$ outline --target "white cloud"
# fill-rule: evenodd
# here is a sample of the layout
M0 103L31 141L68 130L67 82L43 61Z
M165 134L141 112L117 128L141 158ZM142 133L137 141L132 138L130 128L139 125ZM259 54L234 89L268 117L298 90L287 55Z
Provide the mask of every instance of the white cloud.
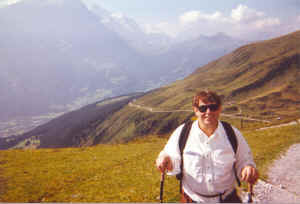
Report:
M229 22L230 23L228 19L222 13L218 11L211 13L206 13L198 11L189 11L179 16L177 24L177 32L176 36L182 41L193 38L197 38L200 34L208 35L212 35L220 31L225 24L226 26ZM225 29L224 27L223 30Z
M179 21L182 25L183 24L195 23L201 20L208 21L215 21L222 20L222 14L218 11L214 12L216 13L208 14L202 13L199 11L190 11L185 13L179 17Z
M231 15L229 17L230 23L231 21L231 26L229 31L231 31L232 35L237 36L242 36L245 38L254 40L255 39L261 39L270 37L274 36L275 33L278 33L278 28L281 24L281 22L279 18L267 16L265 13L246 7L248 6L242 5L238 5L236 9L232 9Z
M260 12L253 9L246 7L248 6L242 5L238 5L238 7L237 8L232 10L231 15L232 20L239 22L249 22L254 21L258 19L262 18L266 15L262 12Z
M185 13L181 16L179 18L180 22L183 23L189 23L193 22L191 23L198 21L200 16L200 12L198 11L191 11L186 13Z
M267 16L264 12L259 11L240 4L236 8L232 9L231 13L227 15L218 11L210 13L206 13L199 11L194 10L184 13L178 17L178 21L176 27L177 31L172 31L177 34L177 36L183 40L191 38L195 38L200 35L213 35L220 32L225 33L231 36L247 38L247 39L256 38L260 35L259 33L275 33L275 30L278 34L278 27L281 26L281 22L279 18ZM153 30L159 27L152 27ZM162 31L165 29L159 29ZM162 28L165 26L161 26Z
M23 0L0 0L0 8L3 7L5 7L9 5L17 3L18 2Z
M113 13L112 12L111 17L118 19L123 19L124 17L125 16L121 13L119 12L117 13Z
M157 24L146 24L142 26L143 30L147 33L162 33L166 34L171 37L175 37L178 33L179 32L178 27L177 25L172 24L168 22L161 22Z
M268 18L266 19L258 20L254 22L255 27L258 28L272 27L275 26L280 25L280 20L276 18Z

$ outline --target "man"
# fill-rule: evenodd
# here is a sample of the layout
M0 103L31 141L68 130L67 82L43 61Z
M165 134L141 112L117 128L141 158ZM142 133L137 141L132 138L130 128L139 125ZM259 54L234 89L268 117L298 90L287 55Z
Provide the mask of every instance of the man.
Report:
M221 98L216 93L209 91L201 91L194 96L193 103L193 109L197 119L191 126L183 153L182 201L183 202L232 202L242 202L237 195L235 188L235 183L236 179L234 169L234 167L240 180L254 184L258 178L258 172L248 145L241 133L237 129L233 127L234 132L237 140L237 149L235 153L229 141L223 126L219 119L222 108ZM157 168L162 172L168 171L168 175L175 175L180 173L181 156L179 146L179 137L184 125L180 125L172 134L163 150L159 155L156 161Z

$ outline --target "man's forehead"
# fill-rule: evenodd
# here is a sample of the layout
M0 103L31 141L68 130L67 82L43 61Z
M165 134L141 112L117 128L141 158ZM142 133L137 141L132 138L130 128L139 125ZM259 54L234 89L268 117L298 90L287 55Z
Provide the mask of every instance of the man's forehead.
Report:
M215 104L216 102L208 100L203 99L199 99L199 104L198 102L199 106L201 104Z

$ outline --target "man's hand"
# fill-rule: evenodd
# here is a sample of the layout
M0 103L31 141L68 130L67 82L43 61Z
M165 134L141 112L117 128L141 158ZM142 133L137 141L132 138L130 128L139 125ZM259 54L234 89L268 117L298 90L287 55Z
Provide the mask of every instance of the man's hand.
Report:
M170 156L166 155L161 155L157 158L156 162L156 166L159 171L163 172L167 171L165 170L172 171L173 169L173 167L172 162Z
M259 174L255 167L250 166L246 166L242 169L241 176L241 180L244 181L245 181L251 184L255 184L255 183L257 180L259 176Z

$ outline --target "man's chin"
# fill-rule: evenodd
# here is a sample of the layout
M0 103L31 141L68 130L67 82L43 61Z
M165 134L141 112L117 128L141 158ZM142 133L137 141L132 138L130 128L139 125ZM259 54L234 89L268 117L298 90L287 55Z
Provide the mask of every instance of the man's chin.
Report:
M214 119L206 119L205 118L204 123L208 125L213 125L217 123L218 122Z

